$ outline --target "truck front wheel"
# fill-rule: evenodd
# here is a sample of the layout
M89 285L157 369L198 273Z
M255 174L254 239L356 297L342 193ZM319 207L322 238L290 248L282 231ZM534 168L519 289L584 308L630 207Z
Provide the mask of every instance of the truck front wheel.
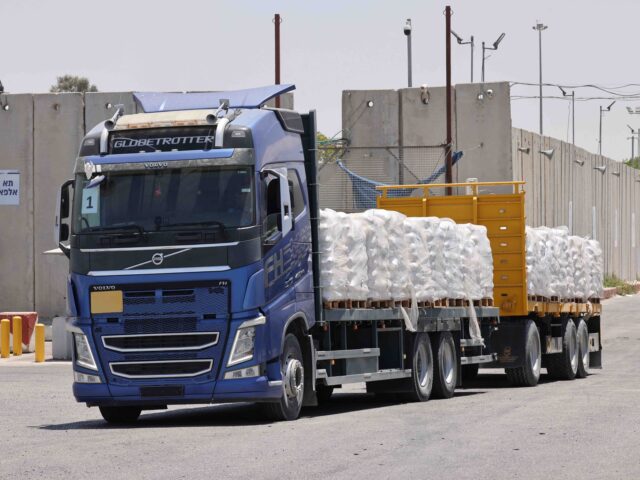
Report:
M525 356L523 365L521 367L504 369L510 383L515 386L524 386L529 387L536 386L539 380L541 367L541 345L539 333L535 323L530 320L527 322L526 331Z
M139 408L127 406L118 407L106 406L101 406L99 409L101 414L106 421L111 424L120 424L120 425L133 423L137 420L141 413L141 409Z
M435 397L442 398L451 398L454 394L455 388L457 384L458 364L456 349L454 341L450 332L442 332L433 337L432 344L436 360L434 371L434 378L433 391Z
M284 341L283 350L281 357L281 369L283 385L283 390L281 399L275 403L265 403L266 414L273 420L294 420L298 418L301 410L304 394L304 360L299 342L296 336L292 334L287 334Z

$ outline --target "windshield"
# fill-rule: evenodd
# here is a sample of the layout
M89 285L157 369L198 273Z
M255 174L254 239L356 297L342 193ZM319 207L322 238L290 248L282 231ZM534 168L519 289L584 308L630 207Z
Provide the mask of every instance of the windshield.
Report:
M248 167L207 167L209 168L168 169L133 172L106 172L104 180L93 179L93 187L82 173L77 176L74 203L74 233L82 233L104 230L130 229L140 231L152 231L164 229L190 227L236 228L254 225L254 196L252 169Z

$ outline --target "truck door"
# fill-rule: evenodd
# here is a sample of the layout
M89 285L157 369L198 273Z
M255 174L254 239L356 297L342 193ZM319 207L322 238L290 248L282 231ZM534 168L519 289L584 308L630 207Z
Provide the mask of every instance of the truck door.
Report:
M265 275L265 292L266 302L270 301L283 293L293 285L294 275L292 264L292 235L293 217L288 179L287 178L287 168L268 168L262 172L263 184L263 196L265 208L263 219L263 240Z

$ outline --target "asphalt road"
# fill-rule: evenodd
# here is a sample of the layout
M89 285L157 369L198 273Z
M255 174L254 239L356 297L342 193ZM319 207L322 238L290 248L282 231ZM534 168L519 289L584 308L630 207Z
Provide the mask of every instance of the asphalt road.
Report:
M71 393L71 366L53 362L38 366L28 362L0 363L0 479L19 478L85 479L90 478L297 478L492 479L515 478L638 478L640 471L640 296L611 299L604 304L604 368L585 379L570 381L547 381L544 375L537 388L510 388L503 374L484 370L472 387L458 390L454 399L402 404L381 403L363 393L362 387L339 390L330 405L305 411L297 422L265 423L254 406L243 404L187 408L178 406L161 413L144 413L135 428L116 428L105 425L97 410L75 403Z

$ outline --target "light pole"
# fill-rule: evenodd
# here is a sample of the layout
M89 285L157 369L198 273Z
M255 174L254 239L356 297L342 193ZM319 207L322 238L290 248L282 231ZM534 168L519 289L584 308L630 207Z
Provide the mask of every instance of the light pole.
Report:
M408 18L405 24L403 29L404 33L407 38L407 47L408 69L408 88L412 87L412 62L411 41L411 37L412 29L411 20L412 19Z
M637 115L640 114L640 107L635 107L635 111L632 107L627 106L626 108L629 114L633 115ZM636 129L638 144L638 152L640 156L640 129Z
M638 136L638 130L634 130L631 126L627 124L627 127L630 129L631 133L631 137L626 137L631 140L631 156L630 161L631 159L632 161L635 156L634 147L634 140L637 138L633 136L636 135L640 142L640 136Z
M600 111L599 120L599 155L602 155L602 120L604 112L609 112L614 104L617 103L614 101L605 108L601 106L599 107Z
M471 62L470 71L471 83L473 83L474 68L474 37L472 34L469 41L464 41L457 33L452 30L451 33L456 39L459 45L470 45L471 53Z
M572 91L570 95L560 86L557 87L561 90L563 96L571 96L571 104L572 130L572 144L575 145L575 90Z
M505 33L502 33L495 42L494 42L492 47L487 47L486 48L484 40L482 43L482 71L481 80L483 84L485 80L485 61L487 58L485 55L485 50L497 50L498 46L505 36Z
M538 31L539 35L539 108L540 120L539 118L540 125L539 132L542 137L543 134L543 105L542 82L542 54L541 37L542 31L549 27L538 21L537 22L533 29Z

